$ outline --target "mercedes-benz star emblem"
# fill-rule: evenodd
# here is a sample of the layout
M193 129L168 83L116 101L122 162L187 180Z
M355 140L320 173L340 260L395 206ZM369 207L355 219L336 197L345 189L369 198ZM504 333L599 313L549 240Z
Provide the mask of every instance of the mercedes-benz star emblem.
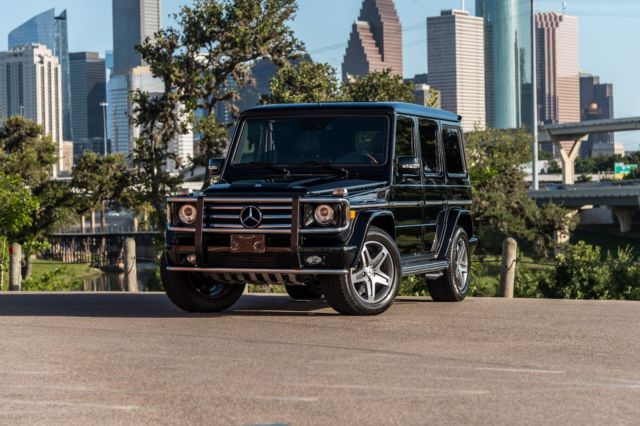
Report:
M249 228L256 228L261 224L262 220L262 213L258 207L254 206L247 206L241 211L240 216L240 221L244 227Z

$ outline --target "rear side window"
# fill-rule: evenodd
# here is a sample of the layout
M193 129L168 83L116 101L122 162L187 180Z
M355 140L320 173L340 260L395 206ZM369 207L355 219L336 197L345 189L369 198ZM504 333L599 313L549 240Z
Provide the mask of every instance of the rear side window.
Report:
M462 174L466 172L464 162L461 140L460 133L458 129L450 127L445 127L443 130L443 141L445 153L447 172L451 174Z
M414 156L412 143L413 139L414 121L408 117L400 116L397 118L396 129L396 144L395 149L396 157L401 156Z
M419 119L419 131L423 166L425 174L436 174L441 172L438 150L438 124L434 121L426 119Z

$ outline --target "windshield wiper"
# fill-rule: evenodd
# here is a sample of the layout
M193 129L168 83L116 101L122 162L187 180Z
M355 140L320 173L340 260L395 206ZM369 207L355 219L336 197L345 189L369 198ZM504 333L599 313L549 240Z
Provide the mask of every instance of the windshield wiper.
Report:
M236 164L233 166L240 168L259 167L263 167L277 172L286 176L287 177L291 176L291 172L286 168L277 166L272 162L256 161L251 162Z
M296 166L318 166L323 168L334 172L340 176L340 177L347 178L349 177L349 171L345 168L337 166L325 161L307 161L307 162L296 164Z

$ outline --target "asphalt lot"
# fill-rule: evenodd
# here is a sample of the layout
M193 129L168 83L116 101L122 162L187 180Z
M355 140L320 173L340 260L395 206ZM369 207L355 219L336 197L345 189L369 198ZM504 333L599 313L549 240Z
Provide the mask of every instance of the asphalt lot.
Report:
M321 302L295 302L285 296L245 295L235 309L220 315L199 316L178 312L162 294L4 294L0 295L0 424L233 424L237 425L270 424L636 424L640 423L640 303L615 302L473 299L457 304L437 304L425 299L402 298L381 317L340 317Z

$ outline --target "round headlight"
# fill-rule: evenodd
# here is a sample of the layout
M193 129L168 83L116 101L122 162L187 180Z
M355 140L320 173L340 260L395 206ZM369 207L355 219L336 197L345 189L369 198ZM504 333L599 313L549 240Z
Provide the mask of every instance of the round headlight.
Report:
M178 212L178 216L180 220L183 224L190 225L195 223L197 216L197 212L196 207L190 204L186 204L181 206Z
M316 207L314 213L314 218L316 222L320 225L329 225L334 221L335 217L335 211L333 207L327 204L321 204Z

